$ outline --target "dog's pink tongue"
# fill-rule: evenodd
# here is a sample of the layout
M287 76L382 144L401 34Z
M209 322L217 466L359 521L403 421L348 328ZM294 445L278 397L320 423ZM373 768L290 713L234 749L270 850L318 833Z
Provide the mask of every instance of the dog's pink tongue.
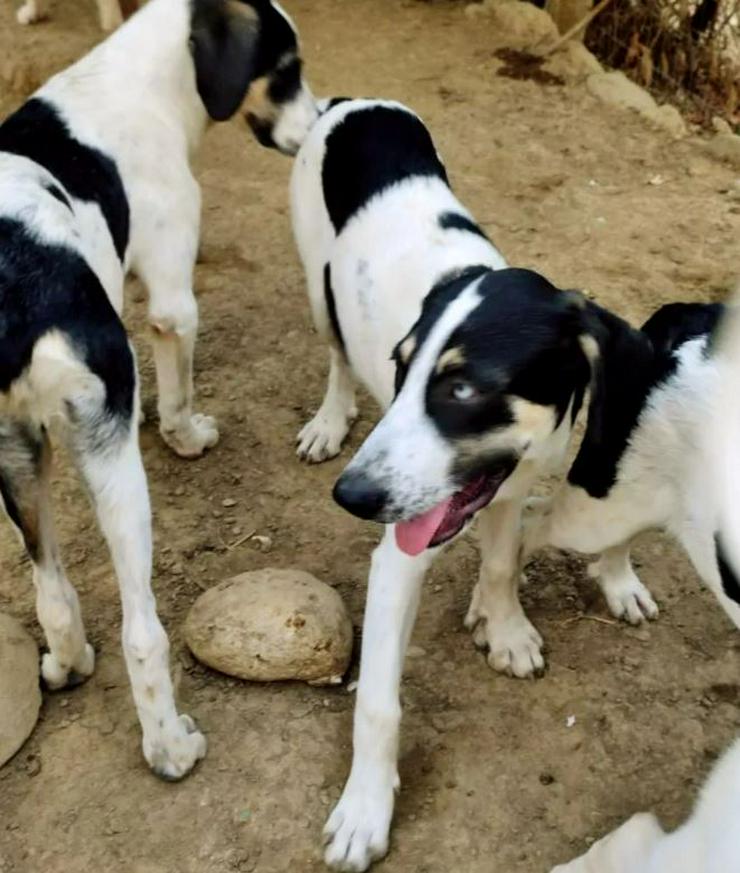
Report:
M425 513L409 521L397 523L395 527L396 542L401 551L410 556L416 556L425 550L428 546L446 514L452 498L447 498Z

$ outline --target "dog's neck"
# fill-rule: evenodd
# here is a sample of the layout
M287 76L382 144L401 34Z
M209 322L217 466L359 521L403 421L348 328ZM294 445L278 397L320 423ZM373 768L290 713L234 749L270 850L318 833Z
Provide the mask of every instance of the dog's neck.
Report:
M589 302L588 315L593 328L588 334L598 347L598 352L592 361L592 377L586 430L576 458L568 477L571 484L582 487L593 497L604 498L616 480L617 467L651 389L659 378L659 361L649 337L613 314Z
M93 89L100 83L100 99L118 99L122 106L153 113L181 127L190 155L199 147L207 122L207 114L196 88L194 66L189 47L190 29L190 3L186 0L151 0L114 33L74 65L54 79L84 87L86 78Z

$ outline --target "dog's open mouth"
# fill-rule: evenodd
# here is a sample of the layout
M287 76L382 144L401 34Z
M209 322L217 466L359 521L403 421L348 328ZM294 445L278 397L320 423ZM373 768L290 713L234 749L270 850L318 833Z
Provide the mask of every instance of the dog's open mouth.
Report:
M509 468L490 474L480 475L459 491L437 504L433 508L411 520L397 523L395 527L396 542L401 551L411 556L416 556L428 548L442 544L457 535L474 515L491 501L510 472Z

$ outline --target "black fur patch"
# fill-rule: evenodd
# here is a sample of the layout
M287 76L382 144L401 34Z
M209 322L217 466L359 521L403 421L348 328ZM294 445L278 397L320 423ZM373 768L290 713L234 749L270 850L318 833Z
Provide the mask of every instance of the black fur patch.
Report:
M642 331L649 336L657 354L670 354L685 343L698 337L713 335L725 310L723 304L677 303L661 306L642 326Z
M490 241L487 235L476 223L466 216L462 214L453 212L444 212L439 217L439 224L442 229L455 229L472 233L477 235L488 241Z
M446 172L436 152L431 136L421 121L409 111L398 108L373 105L352 111L328 134L322 170L323 191L330 218L338 235L348 222L371 198L403 180L414 177L437 177L447 184Z
M108 227L119 259L123 261L129 238L129 205L121 179L114 161L98 150L83 144L74 138L52 104L39 98L32 98L0 126L0 150L28 158L47 169L71 196L80 200L98 203Z
M323 111L327 112L336 106L349 101L353 98L339 96L338 97L334 97L327 101Z
M297 55L298 47L296 34L286 17L270 2L263 0L246 0L247 4L255 8L259 17L259 38L256 55L254 79L273 74L277 69L280 61L288 54Z
M695 304L671 304L660 309L647 321L641 330L636 330L616 316L593 303L587 303L588 330L599 346L600 358L595 367L586 432L575 461L567 476L572 485L584 488L591 497L605 498L616 481L619 464L650 393L672 376L678 363L675 353L684 343L713 331L721 315L722 306Z
M336 340L341 350L345 352L345 344L341 328L337 314L335 298L331 282L331 268L328 262L324 269L324 288L325 298L330 324Z
M579 343L582 309L540 275L528 270L508 269L495 271L488 270L478 288L482 301L452 333L444 349L461 348L463 363L431 377L427 389L427 412L442 435L452 438L474 436L514 423L513 398L520 398L541 406L554 408L558 425L572 403L579 403L590 376L588 362ZM477 394L469 401L461 402L454 397L455 384L461 381L474 386Z
M0 391L5 392L29 364L35 343L48 331L57 330L66 336L90 370L102 380L106 389L106 409L109 414L122 417L127 424L132 414L135 379L134 362L123 326L98 279L81 256L67 247L39 243L21 222L0 217Z
M715 533L714 540L717 560L723 588L725 594L736 603L740 604L740 581L728 561L722 543L720 533Z
M56 184L49 184L44 186L48 193L64 205L72 212L72 207L70 202L65 193Z
M277 105L288 103L295 98L301 89L301 79L302 62L300 58L294 57L286 64L282 65L269 76L268 95L271 101Z

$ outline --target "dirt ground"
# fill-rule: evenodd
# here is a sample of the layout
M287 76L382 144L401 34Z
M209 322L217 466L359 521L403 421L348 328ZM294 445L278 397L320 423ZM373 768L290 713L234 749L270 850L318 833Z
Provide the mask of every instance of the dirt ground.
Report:
M155 513L156 559L154 581L161 615L171 635L181 702L209 736L210 754L191 777L177 785L159 783L146 769L119 645L120 610L112 570L86 501L67 465L59 464L55 500L63 550L99 660L94 678L72 693L46 694L41 719L28 744L0 772L0 872L11 873L217 873L321 870L320 830L349 770L353 697L344 686L326 691L296 684L249 685L217 675L195 664L182 645L181 620L199 592L236 572L270 565L303 567L338 588L360 626L369 554L380 530L343 514L330 500L330 486L377 414L368 400L343 456L320 467L302 467L293 454L293 436L321 400L326 369L325 351L312 329L299 266L292 242L287 204L288 160L254 145L240 121L210 131L199 169L204 188L203 257L195 279L203 318L197 354L198 408L219 417L222 439L217 448L199 462L181 462L166 450L151 419L141 430ZM674 545L657 534L643 537L635 550L640 573L663 608L659 622L639 630L611 622L579 559L554 552L539 557L531 568L524 604L549 646L549 672L535 684L494 675L461 626L477 567L473 537L457 542L437 564L426 590L403 685L405 712L400 770L403 784L389 858L377 868L388 873L538 873L571 856L633 811L654 807L669 826L679 821L711 761L737 732L740 701L740 638ZM459 4L379 0L289 0L302 32L308 72L316 92L389 96L408 102L429 121L457 191L513 264L537 267L562 286L588 288L602 302L637 322L664 301L721 299L737 275L740 214L732 170L707 158L694 143L672 141L631 115L602 107L581 87L547 86L497 77L496 34L463 16ZM33 83L72 60L98 38L92 0L56 2L49 24L20 30L7 0L0 9L0 78L14 85L0 99L0 110L9 111ZM0 609L18 616L40 642L28 565L7 526L0 533ZM142 354L145 406L155 409L153 375L143 328L142 290L132 283L127 318ZM250 544L227 547L252 529L273 539L269 551Z

